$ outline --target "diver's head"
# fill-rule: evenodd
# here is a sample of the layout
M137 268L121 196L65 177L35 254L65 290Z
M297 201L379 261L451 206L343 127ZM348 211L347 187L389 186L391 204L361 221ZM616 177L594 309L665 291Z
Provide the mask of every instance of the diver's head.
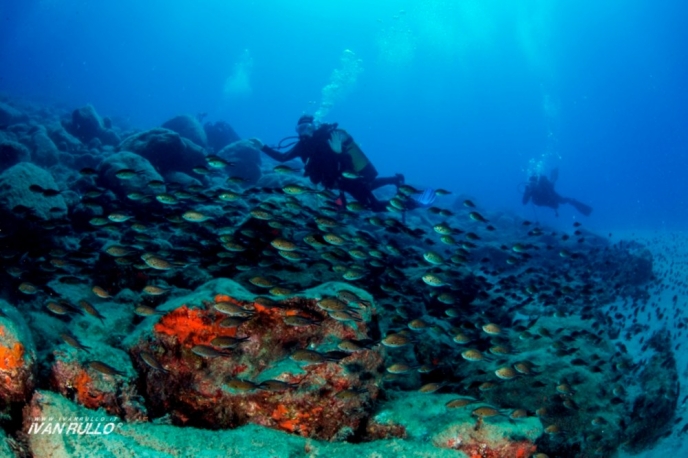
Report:
M296 131L299 137L311 137L315 130L315 123L313 115L302 115L299 119L296 126Z

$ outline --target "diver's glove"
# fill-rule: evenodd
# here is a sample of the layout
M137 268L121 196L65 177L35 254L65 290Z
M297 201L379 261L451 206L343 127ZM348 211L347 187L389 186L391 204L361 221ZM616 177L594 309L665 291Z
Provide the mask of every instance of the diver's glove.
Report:
M264 144L260 139L256 138L252 138L248 141L257 149L262 150L263 146L264 148Z
M428 207L433 204L437 196L435 190L430 187L421 193L415 194L411 197L414 202L420 207Z
M342 151L342 142L344 138L344 134L341 132L336 130L331 133L330 138L328 141L330 147L335 153L340 154Z

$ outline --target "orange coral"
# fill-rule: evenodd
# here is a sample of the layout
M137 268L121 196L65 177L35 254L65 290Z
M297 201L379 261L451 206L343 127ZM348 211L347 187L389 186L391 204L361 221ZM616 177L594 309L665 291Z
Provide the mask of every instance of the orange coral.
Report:
M309 411L290 411L284 404L278 404L271 416L277 423L279 428L291 433L296 433L304 437L308 437L313 426L317 423L322 420L322 416L323 408L318 406L314 407Z
M100 407L104 397L104 393L96 394L92 393L93 386L91 376L83 369L79 371L73 383L73 386L76 391L78 401L86 407L94 409Z
M272 417L273 419L277 420L286 415L288 412L287 408L282 404L278 404L274 411L273 410Z
M289 432L293 432L296 426L296 425L292 420L288 418L289 412L285 405L279 403L273 412L272 412L271 416L278 424L280 428Z
M207 311L199 309L190 309L186 306L183 306L162 317L158 323L154 326L156 332L172 336L176 336L181 344L190 346L202 344L207 344L214 338L218 336L225 336L234 337L236 334L236 328L224 328L219 326L219 321L222 317L215 320L211 319Z
M215 303L224 302L230 302L239 304L237 303L239 302L234 300L234 299L227 295L225 295L219 294L215 296L214 301Z
M464 444L454 443L451 448L460 450L467 454L470 458L529 458L536 450L536 446L527 441L522 441L518 442L508 442L503 445L489 447L484 443L470 443Z
M23 359L24 349L23 345L17 342L11 347L12 348L0 345L0 370L5 371L13 371L23 366Z
M253 306L257 313L259 313L274 316L278 316L284 313L284 315L292 315L297 314L297 311L291 310L282 311L280 308L275 308L267 307L257 302L253 302Z

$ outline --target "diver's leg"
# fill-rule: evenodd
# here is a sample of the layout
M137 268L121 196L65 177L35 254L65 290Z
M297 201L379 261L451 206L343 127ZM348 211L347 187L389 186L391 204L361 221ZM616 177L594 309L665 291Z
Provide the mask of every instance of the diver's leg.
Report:
M384 186L389 185L393 185L399 187L404 182L404 178L402 174L396 174L395 176L389 177L385 177L375 178L369 185L371 190L377 189Z
M370 187L366 184L358 180L351 180L342 185L340 189L348 193L357 201L370 210L377 212L386 210L386 204L380 201L374 196Z
M582 215L588 216L590 215L593 209L589 206L578 201L574 199L568 199L568 203L578 210Z

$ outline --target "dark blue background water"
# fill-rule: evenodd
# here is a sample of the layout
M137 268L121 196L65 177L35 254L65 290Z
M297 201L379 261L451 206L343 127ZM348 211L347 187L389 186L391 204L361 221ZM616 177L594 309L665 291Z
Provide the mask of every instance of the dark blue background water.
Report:
M352 50L364 71L349 70L350 84L323 120L336 121L356 138L382 174L404 173L411 184L434 185L469 194L488 211L514 210L529 218L568 227L577 214L563 207L557 220L550 210L521 206L518 189L533 163L560 168L559 191L592 205L596 209L585 224L600 231L630 228L687 228L688 162L688 49L685 29L688 7L676 0L553 1L549 0L364 1L268 0L237 2L202 0L194 2L120 0L116 2L4 0L0 4L0 92L62 102L70 109L91 102L101 114L126 119L140 129L158 125L176 114L207 112L210 120L226 119L245 137L258 136L270 144L291 133L300 113L317 110L335 69L346 71L341 62L344 50Z

